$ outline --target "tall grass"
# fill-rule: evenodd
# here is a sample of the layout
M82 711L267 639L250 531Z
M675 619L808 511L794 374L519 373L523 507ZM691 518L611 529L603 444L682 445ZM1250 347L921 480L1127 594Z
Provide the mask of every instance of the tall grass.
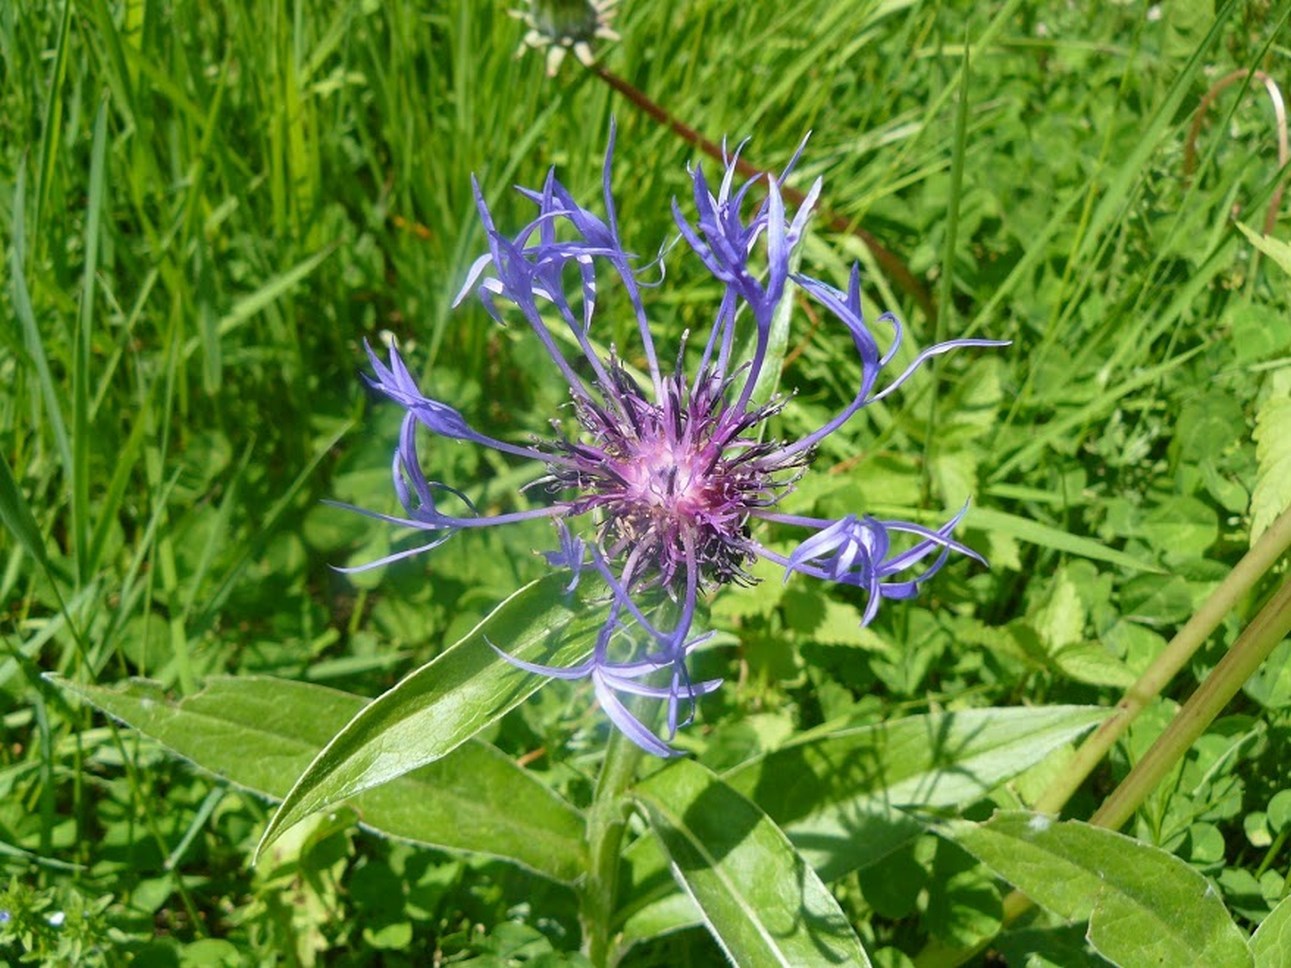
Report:
M393 419L361 390L362 342L397 337L433 389L503 435L538 430L563 402L519 330L496 328L478 307L450 308L468 266L483 248L470 177L506 225L524 209L511 184L535 184L553 163L579 197L596 197L610 117L620 125L616 174L624 236L647 259L672 235L668 199L683 189L690 149L572 62L548 79L539 56L516 57L522 29L501 4L278 0L219 5L55 0L0 9L0 233L6 249L0 346L0 692L6 741L0 753L0 860L23 884L113 898L106 911L120 945L144 949L149 918L184 943L211 934L259 951L304 950L310 926L281 907L280 885L248 874L239 860L264 807L159 759L155 750L68 704L41 676L50 670L89 683L143 674L184 695L224 672L325 679L369 695L441 647L535 569L541 531L447 545L431 559L349 581L328 567L378 555L389 537L319 502L328 497L385 508ZM833 471L800 504L932 516L974 498L973 538L994 553L992 573L957 572L926 602L875 631L898 655L869 651L845 673L826 660L741 655L744 686L712 707L717 727L776 712L806 727L835 711L869 717L953 699L1115 701L1109 676L1078 676L1036 645L1064 621L1132 669L1244 551L1259 463L1249 430L1260 402L1284 389L1290 343L1284 284L1251 260L1231 217L1256 225L1279 180L1266 107L1235 88L1221 99L1202 137L1198 178L1180 180L1187 119L1217 71L1287 67L1286 8L1229 2L1212 15L1190 5L1070 5L814 0L792 7L709 0L691 4L625 3L607 65L712 139L744 140L757 164L779 169L811 130L798 182L823 175L828 204L883 240L939 298L935 322L868 264L867 300L906 319L917 344L964 333L1015 340L994 360L948 362L823 455ZM811 414L850 398L856 372L844 337L802 317L782 383ZM487 504L507 492L515 470L445 447L435 472ZM596 730L553 693L508 737L516 752ZM847 260L870 257L850 234L821 230L808 250L809 271L841 284ZM672 287L652 308L668 334L701 325L712 291ZM579 791L589 752L553 767L554 782ZM600 338L631 345L626 318ZM693 268L669 263L669 279L694 280ZM399 855L400 891L418 882ZM349 938L321 908L329 938ZM703 961L703 941L675 948Z

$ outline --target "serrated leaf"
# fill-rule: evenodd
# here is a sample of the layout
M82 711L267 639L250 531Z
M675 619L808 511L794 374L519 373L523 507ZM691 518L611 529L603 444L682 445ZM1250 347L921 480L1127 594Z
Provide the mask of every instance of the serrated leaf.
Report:
M1044 602L1036 612L1033 625L1050 651L1057 651L1082 639L1087 617L1087 612L1077 587L1068 574L1066 568L1061 568L1057 573L1048 591Z
M1056 822L1042 815L1003 811L981 825L958 820L941 831L1048 910L1066 919L1089 921L1088 939L1098 952L1115 964L1221 968L1247 968L1253 961L1242 932L1237 928L1216 891L1199 872L1174 855L1110 830L1075 821Z
M1075 681L1118 688L1127 688L1137 680L1135 674L1102 644L1097 642L1081 642L1068 645L1052 657L1053 664L1065 676Z
M1291 895L1284 898L1264 919L1251 937L1250 946L1254 959L1255 968L1284 968L1291 963Z
M1255 541L1282 512L1291 506L1291 393L1268 397L1258 410L1254 435L1258 468L1255 485L1251 497L1251 544Z
M1164 500L1145 515L1140 526L1141 533L1153 547L1162 549L1170 556L1177 558L1202 556L1220 535L1218 517L1213 508L1194 497L1175 495Z
M749 564L747 571L757 582L747 585L729 585L712 602L711 615L715 622L737 622L748 618L769 616L778 607L788 588L783 567L760 557Z
M667 853L673 875L700 908L707 927L734 964L799 968L840 965L869 966L869 959L832 893L796 852L782 831L758 808L697 762L681 759L640 783L630 794L644 809Z
M52 679L61 688L145 734L198 767L243 788L272 799L280 799L328 740L368 703L364 698L317 685L268 677L220 677L209 680L202 692L177 701L168 698L157 684L135 679L112 689ZM480 852L508 859L557 881L571 882L585 870L584 824L580 813L490 744L472 740L438 761L352 798L363 825L380 834L448 850Z
M1245 693L1268 709L1280 709L1291 705L1291 641L1284 641L1277 646L1257 671L1242 687Z
M894 647L869 628L863 626L861 612L854 606L828 597L823 586L802 584L789 585L781 601L786 628L801 635L803 640L823 645L852 646L891 656L895 652Z
M490 643L527 662L565 666L580 662L589 652L602 618L596 610L582 609L579 616L564 589L568 578L555 575L533 582L511 595L462 639L364 708L327 744L292 787L264 833L256 855L287 827L311 814L445 756L527 698L547 680L508 663L491 649Z

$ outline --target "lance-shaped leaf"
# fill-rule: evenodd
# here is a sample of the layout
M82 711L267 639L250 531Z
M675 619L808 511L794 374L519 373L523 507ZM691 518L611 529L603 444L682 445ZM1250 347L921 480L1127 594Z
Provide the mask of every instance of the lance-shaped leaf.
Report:
M668 856L673 875L702 912L706 925L733 964L801 968L816 966L868 966L870 962L854 931L828 888L796 852L785 835L763 812L699 763L681 759L655 774L633 789L633 797L643 807Z
M332 739L297 780L271 820L257 849L257 855L283 831L303 818L441 758L530 696L547 679L520 669L499 657L491 644L526 662L562 666L575 664L589 653L601 618L592 610L583 609L580 618L564 590L569 578L555 575L533 582L511 595L461 640L365 707Z
M615 926L623 952L641 942L703 924L703 916L689 895L679 888L669 869L668 858L658 838L651 834L637 838L622 854L619 876L620 903L615 913Z
M1046 816L1021 812L1001 812L983 825L960 821L949 824L942 832L1044 907L1063 918L1089 921L1088 941L1104 957L1115 964L1219 968L1249 968L1253 963L1250 949L1212 885L1188 863L1160 849L1115 832L1076 821L1054 822Z
M827 882L877 862L926 829L901 808L940 808L966 805L1028 769L1102 720L1107 711L1096 707L1056 706L987 709L925 715L807 737L725 773L723 780L756 803L783 829L800 853ZM679 900L666 873L666 857L654 838L641 838L626 851L621 875L625 900L620 909L624 942L628 945L700 923L695 907Z
M802 739L730 771L723 779L760 806L787 834L806 859L827 881L875 862L923 829L898 809L903 807L938 808L966 805L1034 765L1105 718L1106 711L1098 707L1054 706L972 710L929 714Z
M329 739L364 707L366 699L318 685L268 677L220 677L209 680L202 692L177 701L169 699L158 684L138 679L110 688L53 680L62 689L145 734L198 767L249 791L280 800ZM491 745L473 739L438 761L352 799L362 825L380 834L448 850L480 852L510 860L553 880L570 883L585 870L584 824L581 813Z

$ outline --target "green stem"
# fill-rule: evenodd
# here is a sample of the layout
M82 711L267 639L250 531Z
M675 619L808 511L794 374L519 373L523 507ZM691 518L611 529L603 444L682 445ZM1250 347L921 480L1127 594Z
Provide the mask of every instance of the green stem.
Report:
M597 782L594 798L587 815L589 870L580 892L580 918L583 934L583 951L596 968L607 966L614 939L609 934L615 909L621 845L631 807L622 794L634 778L644 751L616 729L609 738Z
M1258 881L1270 867L1283 847L1291 836L1291 828L1284 828L1273 842L1267 851L1260 865L1254 873L1254 877Z
M1043 813L1058 813L1145 707L1155 699L1205 642L1231 609L1277 561L1291 545L1291 508L1281 514L1139 678L1126 692L1113 713L1084 742L1062 772L1033 804L1033 810Z
M1291 630L1291 578L1288 578L1184 705L1159 738L1091 818L1091 823L1115 829L1122 826L1221 712L1245 682L1256 672L1272 651Z
M1124 824L1209 725L1291 629L1291 581L1289 577L1247 627L1145 755L1089 821L1115 830ZM1032 806L1038 812L1057 813L1147 704L1153 700L1206 640L1227 613L1278 560L1291 544L1291 507L1283 512L1124 696L1113 715L1084 742L1064 771ZM963 964L986 946L990 939L973 948L960 948L933 940L913 959L918 968L950 968ZM1029 910L1034 903L1023 893L1014 891L1003 899L1002 923L1006 928Z

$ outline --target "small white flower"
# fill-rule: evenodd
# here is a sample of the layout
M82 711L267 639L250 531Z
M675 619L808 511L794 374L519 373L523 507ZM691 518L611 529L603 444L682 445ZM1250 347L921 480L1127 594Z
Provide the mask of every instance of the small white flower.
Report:
M572 51L581 63L589 67L595 62L591 43L597 39L615 41L621 39L610 25L617 0L530 0L526 9L509 11L510 15L523 21L528 28L516 54L520 56L530 49L538 50L547 49L546 70L548 76L554 76L568 51Z

